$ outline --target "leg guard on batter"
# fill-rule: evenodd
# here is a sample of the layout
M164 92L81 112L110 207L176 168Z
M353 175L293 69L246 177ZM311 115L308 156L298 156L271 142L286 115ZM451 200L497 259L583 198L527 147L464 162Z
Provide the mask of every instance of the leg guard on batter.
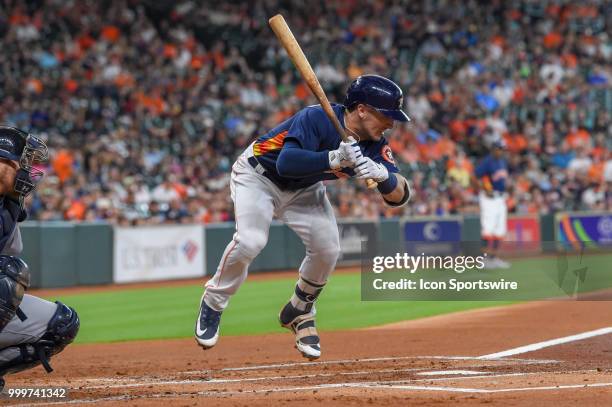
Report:
M314 304L322 290L324 285L311 282L300 277L295 287L295 291L290 300L282 309L279 318L281 325L293 331L296 337L296 348L301 352L304 357L311 359L315 359L319 358L321 353L320 340L315 325L315 320L316 310Z
M73 341L77 334L80 326L80 322L76 311L60 302L56 300L57 308L55 313L48 323L47 331L38 341L31 343L25 343L13 346L0 350L0 376L11 373L16 373L36 366L42 364L46 371L50 372L53 370L49 364L49 359L54 355L60 352L69 344Z
M289 302L281 312L281 322L285 324L290 323L296 316L306 314L311 312L314 306L314 303L320 294L325 284L317 284L301 277L296 284L294 293Z

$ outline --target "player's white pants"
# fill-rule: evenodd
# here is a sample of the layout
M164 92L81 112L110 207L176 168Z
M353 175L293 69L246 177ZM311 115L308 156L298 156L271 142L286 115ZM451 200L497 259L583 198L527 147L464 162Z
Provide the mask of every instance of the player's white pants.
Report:
M300 276L314 283L325 284L336 263L340 251L338 230L333 209L327 197L325 186L320 182L307 188L295 191L282 191L271 181L259 173L248 163L247 158L251 153L250 148L241 155L232 168L230 184L231 194L235 209L236 229L233 239L226 247L214 277L206 283L205 302L212 308L220 311L226 308L230 296L234 294L246 278L248 266L266 245L271 222L274 216L281 220L297 233L306 247L306 255L299 269Z
M507 206L505 196L502 194L497 194L491 197L486 195L484 192L479 194L481 230L481 236L486 239L501 239L506 236L507 228Z

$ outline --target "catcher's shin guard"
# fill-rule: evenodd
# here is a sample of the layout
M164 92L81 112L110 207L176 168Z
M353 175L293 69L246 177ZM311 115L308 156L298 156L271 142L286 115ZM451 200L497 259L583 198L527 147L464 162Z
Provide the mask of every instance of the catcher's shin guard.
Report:
M60 352L68 345L73 342L78 333L80 326L80 320L75 310L56 300L57 307L56 311L48 323L47 330L43 336L35 342L17 344L0 350L0 377L9 374L17 373L34 367L41 364L48 373L53 371L49 363L49 359Z
M319 358L321 354L320 339L315 324L315 319L316 311L314 304L324 285L311 282L304 279L300 278L296 284L295 291L289 302L284 306L280 313L279 318L281 325L286 328L291 330L295 335L296 343L296 347L303 356L311 360Z

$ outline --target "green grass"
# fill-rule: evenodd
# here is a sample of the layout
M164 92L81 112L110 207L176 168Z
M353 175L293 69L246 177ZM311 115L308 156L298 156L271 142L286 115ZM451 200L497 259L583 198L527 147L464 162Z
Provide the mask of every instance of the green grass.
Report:
M202 283L188 286L134 289L61 296L57 298L78 310L82 323L77 342L82 343L192 337L202 291ZM320 329L329 330L359 328L465 310L513 303L509 301L390 301L368 302L361 301L361 281L359 273L349 274L334 274L317 304L318 313L317 322ZM223 335L245 335L281 332L277 319L278 312L291 295L296 278L286 278L254 281L247 281L233 298L223 316L221 328ZM553 256L536 258L516 259L512 263L512 269L506 271L510 277L521 278L531 299L545 298L547 294L563 294L556 281L559 276L559 259ZM568 258L566 278L562 288L573 292L577 276L570 272L584 266L588 269L585 281L581 283L581 291L589 291L612 286L612 276L609 272L612 256L608 254L583 256L574 254Z
M202 290L201 284L187 286L160 288L146 288L60 296L52 299L59 299L77 310L82 321L77 343L108 342L147 339L179 338L192 336ZM360 301L360 274L335 274L318 301L318 326L324 330L351 329L494 305L506 304L509 302L476 302L464 301L458 302L436 301L366 302ZM277 318L278 312L290 296L295 282L294 277L276 280L247 281L232 299L230 305L223 315L221 328L223 335L242 335L259 334L284 331L278 325Z

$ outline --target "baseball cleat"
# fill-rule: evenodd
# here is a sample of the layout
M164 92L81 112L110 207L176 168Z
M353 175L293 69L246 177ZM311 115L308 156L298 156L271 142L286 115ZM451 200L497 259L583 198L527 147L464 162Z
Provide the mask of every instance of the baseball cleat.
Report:
M212 348L217 343L219 335L219 329L221 313L220 311L215 311L206 304L202 295L200 311L196 322L195 333L195 338L198 344L205 349Z
M315 311L314 306L311 312L304 314L295 315L297 310L289 303L284 307L279 316L279 320L282 326L290 330L295 334L296 340L295 346L302 356L311 360L318 359L321 355L320 340L315 325Z
M509 262L505 261L498 257L495 260L498 268L503 269L508 269L512 266L511 265Z
M484 268L487 269L495 269L499 268L499 266L495 259L496 258L491 257L484 259Z

